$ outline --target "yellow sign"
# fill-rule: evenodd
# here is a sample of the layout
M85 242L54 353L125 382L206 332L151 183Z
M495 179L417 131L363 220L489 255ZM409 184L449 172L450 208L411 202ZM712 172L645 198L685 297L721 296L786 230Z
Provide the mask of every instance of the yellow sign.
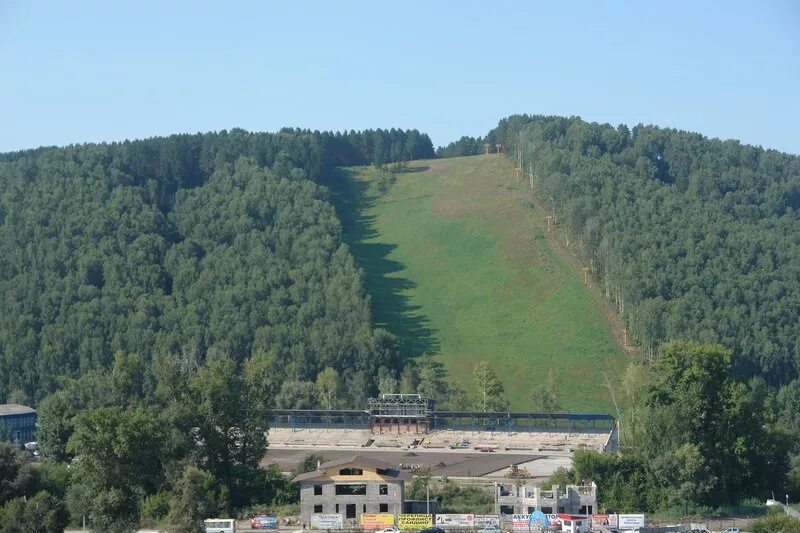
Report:
M398 527L403 530L410 529L420 529L433 526L433 519L431 514L400 514L398 517Z
M381 513L381 514L362 513L360 516L360 524L363 530L371 530L382 529L394 525L394 514Z

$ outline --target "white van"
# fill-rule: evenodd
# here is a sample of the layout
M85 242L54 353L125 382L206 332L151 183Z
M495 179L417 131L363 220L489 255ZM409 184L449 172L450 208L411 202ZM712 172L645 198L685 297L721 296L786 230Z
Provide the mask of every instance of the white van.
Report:
M236 521L233 519L228 519L214 518L204 520L205 528L205 533L235 533L236 529Z

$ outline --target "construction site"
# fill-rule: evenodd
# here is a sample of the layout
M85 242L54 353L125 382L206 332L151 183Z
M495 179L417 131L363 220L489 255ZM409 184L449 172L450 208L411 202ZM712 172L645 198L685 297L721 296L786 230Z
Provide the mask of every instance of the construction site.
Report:
M290 471L312 453L330 460L351 456L356 452L360 455L396 464L398 469L414 471L430 469L432 475L457 478L530 479L535 480L547 477L559 467L569 467L575 450L586 448L602 451L615 449L617 445L617 423L609 414L577 413L449 412L435 410L433 402L415 394L385 394L378 398L369 399L368 410L276 410L272 412L268 437L269 450L263 462L277 464L284 471Z

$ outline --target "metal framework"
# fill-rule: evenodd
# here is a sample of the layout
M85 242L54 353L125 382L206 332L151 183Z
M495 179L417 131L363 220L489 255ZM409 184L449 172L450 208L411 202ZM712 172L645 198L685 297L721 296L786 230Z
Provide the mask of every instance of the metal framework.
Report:
M273 409L270 415L270 427L298 429L305 428L334 428L371 430L377 433L426 433L430 430L448 429L470 431L523 432L552 431L581 432L591 431L608 432L615 428L615 418L609 414L589 413L535 413L451 411L433 411L433 402L416 394L386 394L368 400L369 410Z
M332 428L355 429L370 429L370 416L368 412L363 410L347 410L283 409L273 409L270 413L270 427L279 428L289 428L294 431L304 428L314 428L325 429Z
M427 433L430 426L429 416L432 411L434 402L417 394L381 394L379 398L370 398L368 402L370 419L370 426L373 433L395 432L400 433Z
M368 409L371 417L383 417L420 419L427 418L433 410L433 401L425 398L418 394L381 394L379 398L372 398L368 399Z
M503 412L463 412L433 411L430 418L430 426L431 430L446 429L469 430L475 431L524 432L563 430L568 432L592 430L611 431L615 425L613 416L607 414L587 413L525 413Z

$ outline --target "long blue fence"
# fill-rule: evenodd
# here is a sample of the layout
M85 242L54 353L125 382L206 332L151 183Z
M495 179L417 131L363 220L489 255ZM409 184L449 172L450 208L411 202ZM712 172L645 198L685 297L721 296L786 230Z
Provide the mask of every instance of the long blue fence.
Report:
M573 432L600 431L610 431L614 426L614 417L608 414L592 413L544 413L445 411L432 411L427 419L431 429L440 430L518 432L561 431ZM296 410L276 409L271 412L270 427L295 429L318 428L369 429L371 425L371 416L368 410Z

